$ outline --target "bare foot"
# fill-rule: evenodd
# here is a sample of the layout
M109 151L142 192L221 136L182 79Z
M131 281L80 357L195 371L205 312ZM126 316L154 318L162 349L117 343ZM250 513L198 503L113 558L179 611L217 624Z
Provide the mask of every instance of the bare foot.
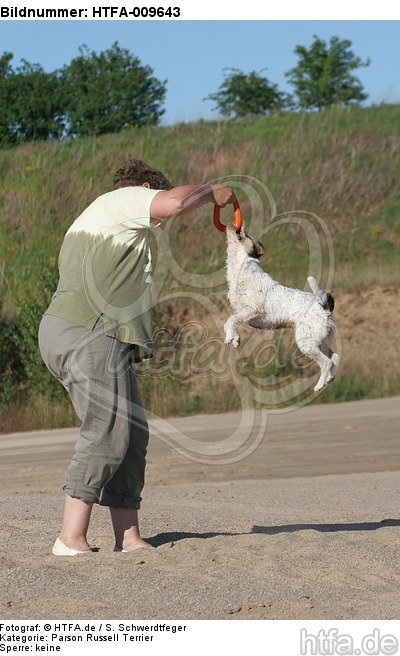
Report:
M136 539L132 540L125 539L123 542L122 548L116 545L114 550L117 551L126 552L135 551L139 549L154 549L154 547L150 544L138 536Z
M153 547L141 538L139 528L138 513L138 509L122 508L111 508L110 509L115 538L115 551L121 551L125 552L134 551L138 549L151 548Z

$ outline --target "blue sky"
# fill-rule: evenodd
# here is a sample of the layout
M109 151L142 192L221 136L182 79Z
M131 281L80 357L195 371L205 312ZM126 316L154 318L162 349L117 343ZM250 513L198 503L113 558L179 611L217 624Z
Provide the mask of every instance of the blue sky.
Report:
M79 46L83 44L98 52L111 46L115 41L138 57L143 65L149 65L158 79L168 80L163 124L216 117L212 101L203 101L207 95L217 91L224 78L223 68L237 68L246 73L266 69L263 73L283 91L292 91L283 74L298 62L293 50L297 44L310 45L314 34L327 40L332 36L350 39L354 53L363 60L371 59L369 68L361 68L356 73L370 97L366 104L386 102L400 103L400 20L320 20L240 20L230 21L196 20L168 22L156 21L113 21L109 20L55 21L16 20L0 22L0 52L8 51L14 53L14 66L22 59L41 64L46 71L54 70L70 62L78 53Z

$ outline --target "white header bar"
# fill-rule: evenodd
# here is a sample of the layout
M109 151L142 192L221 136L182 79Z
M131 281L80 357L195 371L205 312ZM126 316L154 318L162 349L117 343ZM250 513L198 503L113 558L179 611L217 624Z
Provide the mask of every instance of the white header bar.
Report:
M335 3L323 3L319 0L290 0L284 3L247 1L242 3L225 0L214 2L199 0L128 0L124 2L115 2L111 0L100 0L93 2L82 0L36 0L14 1L2 2L0 6L0 20L98 20L121 21L155 20L160 21L193 20L229 21L238 20L369 20L400 20L400 4L384 0L378 3L358 3L339 0Z

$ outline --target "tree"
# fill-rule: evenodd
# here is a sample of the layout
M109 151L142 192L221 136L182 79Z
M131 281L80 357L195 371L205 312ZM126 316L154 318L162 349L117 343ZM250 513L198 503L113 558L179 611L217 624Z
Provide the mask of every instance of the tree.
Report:
M54 72L46 73L39 64L31 64L24 59L21 64L10 78L10 93L12 109L12 130L18 143L29 141L46 140L52 138L60 138L64 131L63 105L62 92L58 75Z
M13 54L5 52L0 58L0 148L28 141L43 140L68 136L95 135L118 131L130 126L157 125L163 113L162 105L166 91L166 81L161 82L152 76L153 71L150 67L141 65L139 59L131 55L128 50L121 49L116 42L110 49L98 54L91 52L83 45L80 49L80 55L61 70L48 73L38 64L31 64L24 59L15 71L11 65Z
M3 53L0 62L0 146L8 146L34 140L43 140L60 137L64 131L63 110L59 80L56 73L47 73L37 64L31 64L22 59L22 64L15 71L10 64L14 56L10 53Z
M69 134L78 136L95 135L120 131L129 126L157 125L164 111L161 107L166 91L166 81L161 82L152 76L153 70L148 66L142 66L138 58L130 54L128 50L120 48L116 41L111 48L99 54L91 52L83 45L79 50L81 54L61 70L61 77L66 100L65 108Z
M314 41L308 49L304 46L297 45L294 52L300 57L298 65L286 73L289 83L293 85L298 99L298 106L302 109L322 109L337 104L347 105L352 104L358 104L368 97L364 92L361 83L352 73L356 68L369 66L370 61L362 62L350 49L352 43L348 40L341 40L337 37L332 37L328 47L325 41L314 35Z
M11 62L14 56L10 53L4 52L0 59L0 147L7 146L13 142L13 134L11 126L10 80L13 72Z
M225 75L225 79L219 88L218 92L210 95L206 98L215 101L220 112L224 116L237 118L241 118L247 116L259 116L272 113L275 110L282 110L291 106L291 97L279 91L277 85L272 83L266 78L254 71L246 74L237 69L227 69L230 73Z

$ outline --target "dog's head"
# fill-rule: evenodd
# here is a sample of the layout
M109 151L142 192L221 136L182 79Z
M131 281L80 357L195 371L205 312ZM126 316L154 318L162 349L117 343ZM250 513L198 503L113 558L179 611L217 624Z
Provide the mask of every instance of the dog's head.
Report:
M265 250L263 245L258 241L253 240L252 237L245 232L245 225L243 221L241 230L237 233L233 224L228 225L227 230L228 238L235 238L240 245L244 250L248 256L252 258L259 259L264 254Z
M262 243L258 241L256 242L246 233L244 233L244 237L239 237L239 238L244 249L248 256L252 258L259 259L265 253L265 249Z

